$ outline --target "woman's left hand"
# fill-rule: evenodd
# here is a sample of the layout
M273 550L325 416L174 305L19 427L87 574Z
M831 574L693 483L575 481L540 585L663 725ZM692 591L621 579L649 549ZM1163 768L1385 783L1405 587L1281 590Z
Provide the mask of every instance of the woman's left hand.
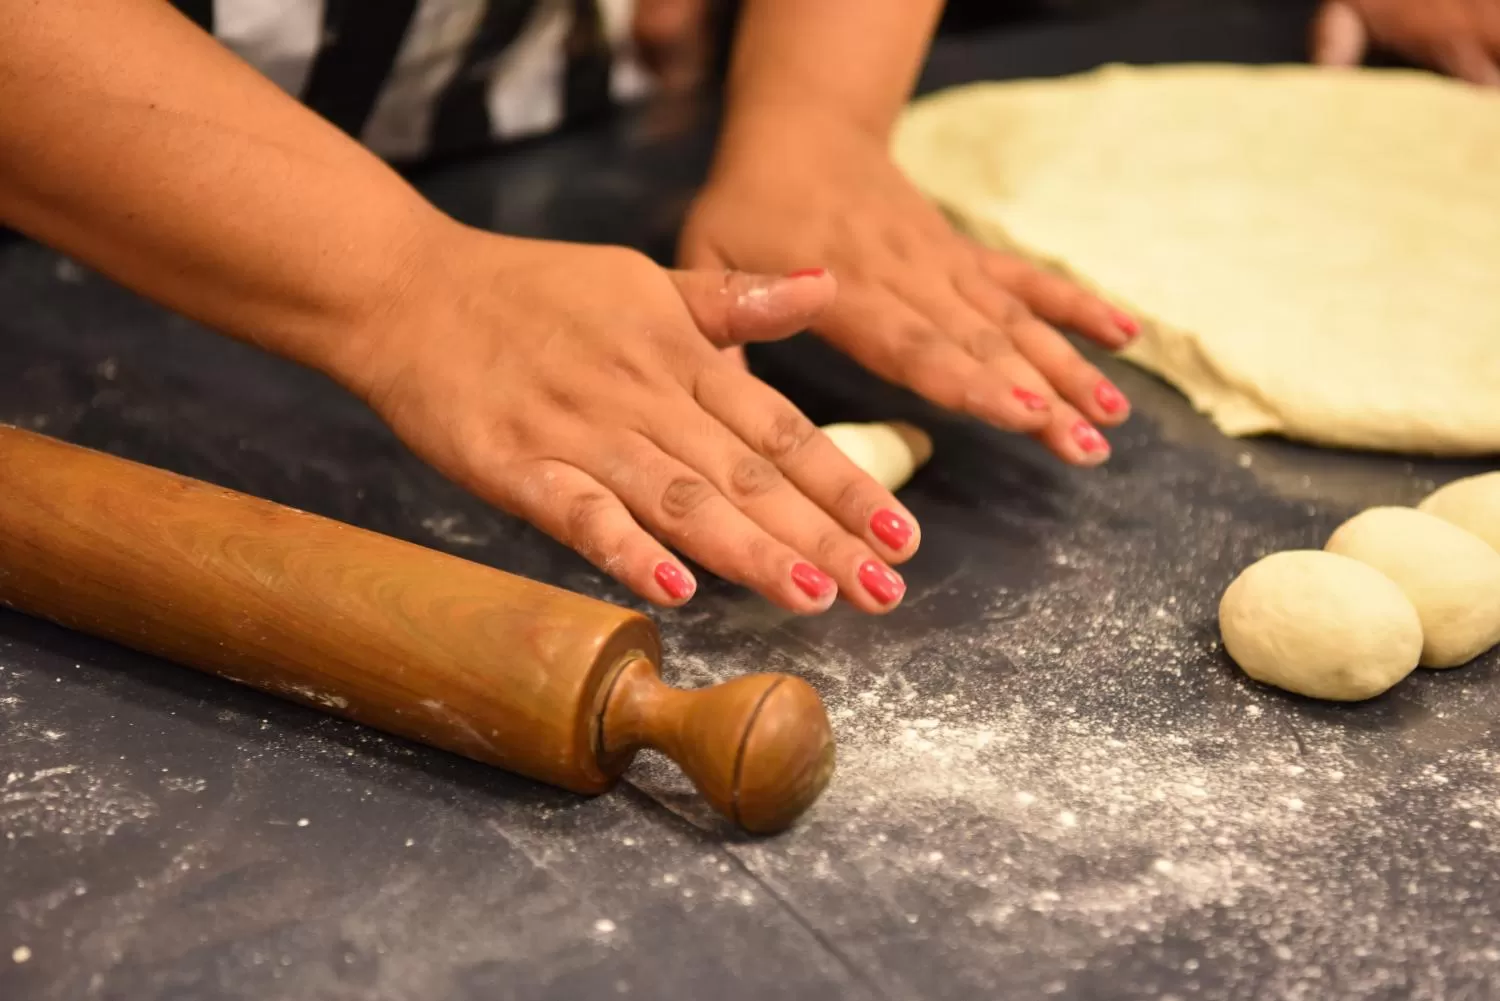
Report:
M975 416L1001 428L1032 434L1064 461L1085 467L1104 462L1111 450L1098 428L1120 425L1130 412L1126 398L1059 333L1057 327L1069 327L1108 349L1122 348L1136 332L1135 321L1065 280L1013 256L984 249L957 232L893 165L882 138L853 125L803 109L736 125L725 137L712 178L690 211L679 248L683 267L785 272L817 266L831 270L839 281L839 298L812 329L884 379L913 390L940 406Z

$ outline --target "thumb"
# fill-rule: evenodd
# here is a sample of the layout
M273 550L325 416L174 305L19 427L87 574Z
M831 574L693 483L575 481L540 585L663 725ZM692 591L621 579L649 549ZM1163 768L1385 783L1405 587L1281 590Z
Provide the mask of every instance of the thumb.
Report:
M1369 45L1368 31L1359 13L1350 4L1337 0L1326 0L1320 8L1313 23L1312 38L1312 61L1321 65L1347 67L1361 64Z
M668 271L698 328L714 345L723 348L746 343L784 339L805 329L833 302L838 287L831 274L820 268L795 272L782 276L757 275L738 271Z

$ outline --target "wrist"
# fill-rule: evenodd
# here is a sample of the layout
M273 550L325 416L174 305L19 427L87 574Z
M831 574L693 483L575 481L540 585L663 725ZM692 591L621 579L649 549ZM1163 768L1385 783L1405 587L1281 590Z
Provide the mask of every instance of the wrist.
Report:
M787 96L775 98L767 96L753 101L733 102L727 111L716 150L713 168L714 180L741 172L744 167L760 171L771 165L782 172L794 168L797 163L810 160L826 168L830 157L863 153L886 154L891 126L853 113L835 103L813 99L794 100Z
M325 296L319 314L306 331L294 335L289 356L320 371L368 402L381 394L405 359L424 340L441 334L445 312L465 265L472 263L481 234L434 210L381 245L380 264L350 274L341 288Z

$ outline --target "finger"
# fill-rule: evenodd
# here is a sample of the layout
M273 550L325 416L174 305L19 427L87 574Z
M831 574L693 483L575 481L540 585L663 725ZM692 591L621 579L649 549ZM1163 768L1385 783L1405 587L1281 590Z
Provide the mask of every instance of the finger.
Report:
M1129 400L1060 333L1051 327L1034 319L1016 326L1012 334L1019 350L1036 368L1061 397L1093 422L1106 426L1116 426L1128 419L1130 412Z
M1045 389L1041 394L1050 407L1056 395L1066 399L1094 421L1112 426L1123 422L1129 415L1129 404L1124 395L1087 362L1059 331L1038 319L1019 299L995 284L970 278L969 292L1006 333L1007 342L1030 369L1039 375ZM1035 278L1052 278L1022 262L997 255L997 261L1018 284L1036 289ZM1070 295L1061 289L1051 289L1059 296ZM1056 415L1048 414L1050 427Z
M914 555L920 543L920 527L910 512L885 488L858 467L786 398L760 380L721 370L704 374L695 388L703 408L758 455L774 465L797 491L841 528L844 534L861 539L887 560L902 562ZM818 552L826 542L820 541L804 552Z
M796 551L770 535L724 497L707 478L661 449L657 444L632 431L599 437L596 448L582 467L622 500L637 519L658 536L720 577L747 586L781 607L798 614L816 614L829 608L837 597L837 585L800 556Z
M1331 0L1322 5L1314 20L1312 30L1312 57L1314 63L1327 66L1352 67L1362 63L1369 46L1368 32L1361 17L1354 7L1338 0Z
M897 603L905 587L867 542L848 531L801 492L770 460L753 450L731 430L684 395L681 408L668 408L661 426L652 430L655 440L670 455L697 470L756 525L803 556L810 565L831 579L808 596L822 598L824 588L835 583L841 595L861 610L872 613L886 612ZM738 383L751 381L744 377L719 380L717 389L705 393L705 399L740 390ZM793 579L800 586L817 577L804 570Z
M1108 442L1096 426L1070 405L1060 401L1053 408L1053 421L1049 426L1033 436L1063 461L1076 466L1087 467L1097 466L1110 459L1111 449Z
M1037 316L1051 324L1071 329L1105 347L1119 349L1131 342L1140 333L1140 325L1134 317L1091 294L1072 281L1038 267L1018 257L981 249L982 274L1001 289L1017 297ZM962 280L959 288L980 305L987 299L993 301L993 294L984 283L971 276Z
M698 588L693 576L671 553L637 523L619 499L596 480L575 467L556 460L544 460L514 470L516 481L506 492L506 501L500 505L588 559L592 564L645 599L666 607L686 604Z
M726 347L752 342L783 339L804 330L834 301L838 285L828 272L820 268L812 268L782 276L755 275L738 271L673 271L669 273L699 329L717 346Z
M1467 37L1444 43L1434 53L1434 61L1438 68L1455 77L1477 85L1488 87L1500 87L1500 66L1477 39Z
M1054 401L1062 394L1047 372L1041 371L1021 347L1015 335L1015 331L1050 330L1048 326L1040 322L1020 300L982 276L967 278L972 298L1004 333L1005 358L998 360L990 359L990 364L1008 366L1025 390L1017 390L1015 394L1045 419L1044 428L1052 423L1054 415L1050 412ZM1108 413L1114 414L1124 405L1123 396L1112 388L1099 390L1099 404ZM1061 339L1055 330L1051 332Z
M879 286L843 298L829 316L836 316L838 326L829 328L830 335L866 366L888 380L910 388L940 406L976 417L1004 429L1026 432L1046 426L1045 381L1010 350L1009 342L982 316L965 304L950 285L946 294L921 294Z

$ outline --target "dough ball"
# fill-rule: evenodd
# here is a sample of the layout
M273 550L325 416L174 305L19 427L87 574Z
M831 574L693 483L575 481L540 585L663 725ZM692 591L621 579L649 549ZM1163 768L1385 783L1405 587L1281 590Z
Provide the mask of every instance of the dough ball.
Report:
M1500 552L1500 472L1493 472L1455 481L1437 490L1419 505L1419 509L1465 529L1481 538Z
M1387 690L1415 670L1423 648L1423 632L1417 611L1395 583L1377 571L1353 559L1315 550L1276 553L1248 567L1227 589L1220 604L1219 623L1226 650L1247 675L1259 681L1307 696L1342 701L1366 700Z
M889 490L898 490L930 459L933 450L930 436L914 426L900 422L862 424L844 423L825 426L821 429L852 462Z
M1441 669L1463 665L1500 641L1500 554L1476 535L1432 515L1410 508L1381 507L1367 510L1342 525L1329 540L1325 550L1359 560L1386 575L1400 587L1420 615L1425 641L1420 665Z

